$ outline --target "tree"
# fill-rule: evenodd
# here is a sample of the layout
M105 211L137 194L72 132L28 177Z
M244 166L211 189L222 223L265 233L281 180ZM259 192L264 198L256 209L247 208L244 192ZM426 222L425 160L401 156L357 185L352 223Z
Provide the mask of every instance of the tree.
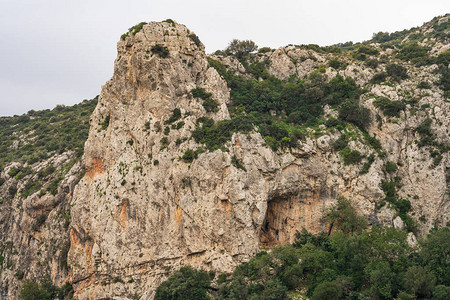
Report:
M331 233L331 230L335 227L343 232L347 234L360 233L367 227L367 223L366 219L362 216L358 216L356 209L352 206L350 200L340 197L337 204L329 209L329 212L326 218L330 225L329 233Z
M422 249L421 247L420 255L423 261L423 264L429 268L435 275L437 279L437 284L448 284L450 281L450 260L448 259L450 256L450 229L446 228L432 230L426 238L420 242Z
M314 294L313 292L312 300L332 300L339 299L342 295L342 290L340 286L336 283L334 282L321 282L314 290Z
M420 298L427 298L431 297L432 292L434 288L436 280L435 276L428 270L420 266L411 266L407 271L404 276L404 282L403 284L406 290L411 293L414 294Z
M255 42L254 42L250 40L243 40L233 39L225 50L225 52L228 56L229 54L234 55L239 59L240 59L246 56L250 53L257 50L259 48L258 47Z
M211 299L207 293L207 289L210 285L211 281L214 277L213 273L209 273L202 270L196 270L189 266L181 268L171 276L157 288L154 299L157 300L168 300L172 299L183 300L204 300Z

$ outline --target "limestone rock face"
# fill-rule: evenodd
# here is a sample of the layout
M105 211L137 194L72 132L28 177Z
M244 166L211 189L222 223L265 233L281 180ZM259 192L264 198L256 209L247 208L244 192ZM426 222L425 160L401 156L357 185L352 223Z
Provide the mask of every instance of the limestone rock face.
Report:
M162 22L145 24L141 31L119 42L114 75L104 86L91 120L91 129L85 148L86 175L77 186L73 198L70 258L76 295L81 299L94 299L103 297L141 295L146 299L152 298L155 288L174 270L185 264L221 272L230 272L234 266L248 259L263 248L294 241L296 230L303 227L315 233L325 230L324 214L340 195L351 199L359 212L367 217L371 225L399 226L394 211L386 207L378 210L375 204L385 197L380 185L386 178L382 160L375 160L367 174L361 175L359 166L345 166L330 144L340 136L338 132L327 132L317 137L309 136L297 148L275 152L267 146L259 133L234 134L226 152L219 150L202 153L191 164L181 159L186 150L201 147L190 137L199 117L209 117L218 120L230 119L226 104L231 100L227 84L214 69L209 67L203 46L190 37L192 33L183 25ZM433 220L447 221L449 204L445 191L444 164L430 170L427 163L422 166L415 162L430 159L411 142L411 136L403 133L409 122L387 123L381 129L374 124L369 131L378 137L389 159L407 161L399 170L405 186L400 195L417 195L417 201L411 203L419 215L426 215L430 226ZM270 72L283 80L292 75L305 76L319 64L324 63L328 57L291 46L269 53ZM219 102L218 112L208 112L203 108L201 99L192 98L191 90L199 86ZM237 60L213 56L238 75L246 71ZM443 125L436 130L450 125L444 113L449 111L448 106L439 104L434 110L442 116ZM350 142L350 147L368 155L371 149L360 140ZM168 48L168 57L162 57L152 50L157 45ZM175 108L180 110L181 118L171 123ZM419 114L411 119L418 124L425 117ZM360 83L368 83L371 74L369 70ZM369 99L364 105L375 111ZM109 124L105 130L100 124L106 120ZM241 167L232 162L237 158ZM420 181L430 188L420 187ZM434 200L428 201L425 192ZM330 115L336 113L328 107Z

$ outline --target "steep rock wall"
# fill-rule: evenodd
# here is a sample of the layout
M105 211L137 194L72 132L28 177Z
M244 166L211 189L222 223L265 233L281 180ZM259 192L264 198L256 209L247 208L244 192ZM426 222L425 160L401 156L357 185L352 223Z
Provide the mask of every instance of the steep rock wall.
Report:
M103 297L143 295L144 299L151 298L156 287L172 271L186 264L227 273L236 265L248 259L262 248L293 241L296 231L304 227L315 233L325 230L324 212L340 195L349 198L370 223L392 226L395 212L385 207L378 211L375 204L385 197L379 185L388 176L383 172L384 160L376 159L367 174L361 175L359 166L343 164L339 155L332 150L331 143L339 137L339 132L327 131L318 136L308 136L297 148L275 152L266 145L259 133L234 134L227 151L202 152L191 164L180 159L185 151L199 147L191 137L197 118L206 116L218 120L229 119L227 107L230 97L226 82L208 64L203 45L196 43L188 29L182 25L163 22L144 25L141 31L119 42L114 74L103 88L98 105L92 116L90 133L85 149L86 175L77 186L73 199L71 241L69 263L72 267L74 287L79 299L99 299ZM448 220L449 205L445 176L448 154L436 168L430 168L431 159L412 142L412 131L407 131L426 117L419 113L414 116L406 115L397 124L386 122L379 128L374 121L369 131L380 139L388 160L405 162L396 175L402 177L403 187L399 195L416 196L412 204L418 216L425 215L428 223L423 226L424 231L437 220L445 224ZM283 61L292 62L292 56L315 55L319 63L327 60L318 54L287 48L272 53L270 71L282 79L289 78L291 70L296 70L298 76L305 76L316 64L307 59L290 69ZM219 103L219 110L213 114L202 107L200 99L193 98L190 91L198 87L205 88ZM449 111L448 103L435 101L443 96L438 93L423 99L437 111ZM183 124L179 129L167 123L176 108L180 108ZM446 140L445 129L449 127L448 116L439 115L442 125L435 125L441 139ZM351 141L351 147L367 155L372 151L362 140ZM152 51L156 45L167 48L170 54L165 59ZM245 168L240 168L231 162L234 156ZM375 110L369 99L364 105L372 109L375 120ZM105 130L100 124L106 120L108 124Z

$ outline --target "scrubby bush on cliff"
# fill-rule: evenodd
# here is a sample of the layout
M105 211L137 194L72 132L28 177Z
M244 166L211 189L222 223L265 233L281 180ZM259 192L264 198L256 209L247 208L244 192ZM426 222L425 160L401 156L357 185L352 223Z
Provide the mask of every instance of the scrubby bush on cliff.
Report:
M169 52L168 48L158 44L155 44L151 49L151 51L152 53L157 55L162 58L167 58L169 56Z
M352 100L348 100L343 103L339 109L339 119L352 123L361 128L365 128L369 125L371 120L370 115L370 110L360 105L358 101L356 99Z
M61 299L59 300L67 299L71 299L73 295L73 290L72 285L67 282L61 287L54 286L49 277L50 276L46 276L38 283L28 279L24 281L20 290L19 297L20 300L48 300Z
M238 58L240 59L244 57L250 53L257 50L259 48L258 47L255 42L254 42L250 40L243 40L233 39L229 44L227 48L224 50L225 54L230 55L234 55Z
M374 105L382 110L384 115L394 117L392 116L398 117L400 116L400 112L405 109L406 105L401 101L392 101L389 99L385 97L378 97L373 103Z
M407 69L399 64L391 63L386 66L386 71L389 76L395 81L400 81L404 79L408 78Z
M188 266L189 267L183 267L171 276L157 288L154 299L157 300L204 300L211 299L207 292L212 280L214 277L214 273L202 271L203 270L196 270Z

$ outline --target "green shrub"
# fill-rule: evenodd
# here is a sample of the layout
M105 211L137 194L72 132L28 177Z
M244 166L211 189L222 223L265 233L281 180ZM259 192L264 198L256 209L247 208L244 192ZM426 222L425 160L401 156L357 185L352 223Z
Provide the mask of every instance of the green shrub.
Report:
M334 59L333 59L329 61L328 65L332 68L337 69L335 70L340 69L341 65L342 67L342 62L338 60Z
M274 51L272 48L268 47L262 47L258 49L258 53L265 53Z
M17 191L17 187L13 185L11 185L10 187L9 185L8 192L11 197L14 197L16 195Z
M39 283L29 280L24 281L20 290L19 297L20 300L42 300L65 299L72 299L73 293L73 288L71 284L67 282L59 288L54 285L50 280L49 276L45 276Z
M132 34L132 35L136 35L138 32L142 30L143 26L147 24L146 22L141 22L136 25L130 28L128 32Z
M366 61L365 64L369 67L373 69L376 69L377 68L379 63L377 59L370 59Z
M380 108L383 112L384 115L394 117L392 116L399 117L400 115L400 111L404 110L406 106L402 101L392 101L385 97L378 97L373 103L375 107L376 107Z
M388 75L386 72L378 72L380 73L375 73L371 80L372 83L377 84L381 83L385 81Z
M361 53L369 55L378 55L379 53L379 51L373 47L368 45L361 44L357 51L359 53Z
M234 155L233 155L231 159L231 161L232 165L239 169L244 170L242 171L246 171L246 169L238 158Z
M381 184L382 189L385 194L385 200L391 203L395 202L397 197L396 186L395 182L391 180L392 181L387 181L383 180Z
M339 299L342 295L342 290L340 286L334 282L323 282L319 284L318 284L314 291L313 295L311 299L314 300L332 300Z
M108 114L104 120L100 123L98 124L101 126L102 130L106 130L109 125L110 121L110 115Z
M330 225L330 233L332 229L337 229L346 234L360 233L368 227L367 220L363 217L358 215L356 209L352 206L350 201L340 196L337 200L337 204L328 209L328 214L327 212L326 218Z
M433 135L431 129L432 120L431 118L427 118L416 128L416 132L417 132L422 135L427 136L431 136Z
M194 151L195 150L190 149L186 150L182 157L182 158L185 162L189 162L189 163L193 161L195 157L195 155Z
M432 300L446 300L450 299L450 286L441 285L437 285L434 290L432 294L433 296Z
M337 119L333 117L329 117L325 122L324 124L328 127L334 127L342 124L341 123L338 119Z
M161 21L164 22L168 23L172 25L175 25L176 24L174 20L170 19L166 19L166 20Z
M428 53L429 49L430 48L421 46L416 42L412 42L407 44L401 49L397 55L397 57L401 59L406 61L410 61L414 64L419 65L424 65L430 62L430 59L428 59Z
M152 53L157 55L162 58L167 58L169 56L169 52L168 48L158 44L155 44L151 49L151 51Z
M408 78L407 71L407 69L399 64L391 63L386 66L386 71L389 76L395 81L400 81L404 79Z
M200 47L201 46L201 42L199 38L196 34L192 33L187 36L195 43L197 47Z
M430 83L425 81L421 81L417 86L417 88L422 89L431 89L431 87Z
M161 137L160 144L161 144L160 149L161 150L165 148L169 145L169 141L167 137L163 137L162 139Z
M397 169L397 164L393 162L389 161L388 161L385 166L385 168L386 172L391 173L392 173L396 172L398 168Z
M22 197L25 198L33 194L38 191L39 191L42 186L42 183L38 181L30 181L26 184L25 184L24 188L21 193Z
M162 132L166 135L169 135L170 131L170 128L171 127L167 126L164 128L164 132Z
M154 300L191 300L196 299L200 300L205 299L205 300L210 299L206 290L209 288L211 281L214 277L214 273L208 273L201 270L196 270L190 267L182 267L159 286L156 290Z
M209 112L217 112L219 110L218 105L219 107L219 103L214 99L212 98L208 98L204 100L202 104L206 111Z
M333 149L338 152L342 150L347 147L348 143L348 142L347 138L345 134L341 134L339 138L335 141L334 141L332 145L333 145Z
M339 118L345 121L352 123L361 128L365 128L369 125L371 120L370 115L370 110L364 107L360 106L358 100L348 100L343 103L339 109Z
M343 158L344 163L345 165L356 164L360 163L361 161L364 157L358 150L351 150L347 147L342 150L341 151L340 153Z
M240 59L246 56L250 53L257 50L259 48L258 47L255 42L254 42L250 40L241 40L233 39L224 51L227 55L234 55L238 58Z
M406 272L403 279L403 285L407 291L416 296L420 299L425 298L430 298L434 289L436 280L435 276L429 271L420 266L411 266Z
M202 88L196 88L192 90L191 91L191 92L194 98L199 98L203 100L202 104L206 111L209 112L217 112L219 103L214 99L212 98L212 94L207 92Z
M53 180L47 187L47 191L51 193L52 195L56 195L58 190L58 187L60 183L64 178L65 177L61 176Z
M364 163L362 168L360 172L360 174L367 174L369 172L370 168L373 163L375 159L375 157L373 153L367 158L367 162Z

